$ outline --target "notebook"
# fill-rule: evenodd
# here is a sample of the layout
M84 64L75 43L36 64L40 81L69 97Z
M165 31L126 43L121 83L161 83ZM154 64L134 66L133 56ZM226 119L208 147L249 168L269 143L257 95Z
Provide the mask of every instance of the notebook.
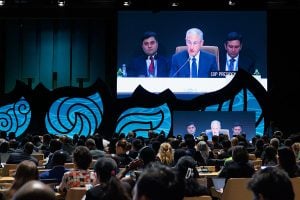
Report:
M212 179L214 187L217 191L222 191L225 185L226 178L213 177Z

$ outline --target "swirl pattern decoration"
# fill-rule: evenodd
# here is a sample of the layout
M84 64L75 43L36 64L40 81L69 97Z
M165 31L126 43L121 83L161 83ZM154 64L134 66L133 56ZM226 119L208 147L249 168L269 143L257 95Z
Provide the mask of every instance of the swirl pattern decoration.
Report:
M27 100L23 97L21 97L20 100L14 103L10 104L0 107L0 131L4 131L8 133L11 132L15 132L16 137L20 136L21 135L25 132L29 125L31 120L31 108Z
M96 93L92 95L84 98L80 97L64 97L60 98L53 103L52 104L45 118L45 122L47 131L51 134L60 136L64 135L72 138L75 134L87 136L92 135L100 125L102 121L103 115L103 104L102 99L99 93Z

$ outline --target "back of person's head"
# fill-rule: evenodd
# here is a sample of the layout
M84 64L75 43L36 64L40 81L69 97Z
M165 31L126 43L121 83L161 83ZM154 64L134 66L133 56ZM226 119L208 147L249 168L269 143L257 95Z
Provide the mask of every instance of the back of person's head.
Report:
M14 132L9 132L8 135L8 139L11 140L16 139L16 133Z
M51 139L49 146L49 151L53 153L58 150L62 149L63 143L58 139Z
M94 166L94 169L96 173L98 178L100 181L101 182L105 183L109 181L111 177L116 175L118 168L116 161L113 158L109 157L102 157L98 159Z
M272 145L277 151L278 149L280 144L280 140L278 138L274 137L270 140L270 145Z
M34 162L29 160L25 160L21 162L17 165L15 176L15 181L13 184L12 188L14 189L18 189L25 183L31 180L38 180L39 178L38 168Z
M92 138L88 138L85 143L86 146L91 150L96 149L96 144L94 139Z
M65 165L63 164L67 161L68 157L67 153L62 150L58 150L56 151L55 151L52 158L53 166L61 165Z
M178 161L175 167L178 171L178 175L182 178L184 179L193 178L198 178L199 176L197 169L196 170L197 163L194 159L194 158L188 155L186 156L182 156Z
M247 149L243 146L239 145L232 147L232 158L235 162L242 163L247 163L249 160L249 155Z
M278 150L278 159L280 167L284 169L289 175L290 177L294 177L294 173L293 175L296 165L296 158L294 153L292 149L287 147L280 147Z
M174 164L176 164L180 158L187 155L187 154L186 150L182 148L177 148L179 149L175 149L174 154Z
M264 144L264 140L260 138L258 139L257 140L255 144L256 149L261 150L263 150Z
M9 142L5 141L1 143L0 146L0 153L7 153L9 149Z
M134 192L134 198L132 199L138 200L142 199L153 200L164 200L168 199L177 200L182 200L184 196L184 182L180 179L175 170L167 166L157 163L153 163L146 168L139 177L135 185Z
M140 149L138 157L139 159L143 160L144 164L144 166L146 166L150 163L156 161L156 154L154 150L150 147L148 146L144 146L144 147Z
M248 188L252 191L255 197L254 199L262 199L262 198L266 200L294 200L295 195L294 193L292 184L290 179L286 172L276 167L267 167L267 168L257 171L249 182L248 184Z
M143 141L141 139L137 138L136 138L132 140L132 144L133 148L137 151L141 149L144 145Z
M73 154L73 160L76 165L79 169L83 169L84 170L88 169L92 161L92 156L89 150L86 146L77 146L74 151Z
M27 142L24 147L24 152L30 154L32 154L34 147L33 143L31 142Z
M32 180L24 184L14 195L12 199L15 200L55 200L56 198L54 190L47 185L40 181L36 180Z

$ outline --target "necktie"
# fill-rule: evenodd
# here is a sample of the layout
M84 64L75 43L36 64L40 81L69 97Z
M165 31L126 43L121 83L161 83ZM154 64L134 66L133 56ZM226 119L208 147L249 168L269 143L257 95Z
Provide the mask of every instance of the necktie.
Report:
M154 76L155 71L154 68L154 59L152 55L150 58L150 63L148 71L149 71L149 76Z
M229 67L229 71L234 71L234 65L235 59L233 58L230 59Z
M197 77L197 66L196 59L194 56L192 59L192 76L190 77Z

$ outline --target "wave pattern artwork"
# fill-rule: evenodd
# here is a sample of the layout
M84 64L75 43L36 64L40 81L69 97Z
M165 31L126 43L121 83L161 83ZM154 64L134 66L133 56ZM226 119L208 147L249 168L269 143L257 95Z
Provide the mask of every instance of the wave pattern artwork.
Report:
M51 134L60 136L64 135L72 138L75 134L87 136L94 134L96 130L100 125L102 121L103 115L103 104L102 99L99 93L96 93L92 95L84 98L82 97L64 97L60 98L53 103L50 108L46 115L45 120L46 127L47 131Z
M157 107L149 108L138 107L130 108L124 111L119 117L117 121L116 131L115 132L120 134L123 133L126 135L131 131L135 131L137 136L141 136L147 138L148 138L148 131L151 130L157 133L161 133L162 131L167 134L168 134L171 128L171 113L168 105L165 103Z
M8 133L11 132L15 132L16 137L20 136L21 135L25 132L29 125L31 120L31 108L27 100L23 97L21 97L17 102L0 107L0 131L4 131Z

